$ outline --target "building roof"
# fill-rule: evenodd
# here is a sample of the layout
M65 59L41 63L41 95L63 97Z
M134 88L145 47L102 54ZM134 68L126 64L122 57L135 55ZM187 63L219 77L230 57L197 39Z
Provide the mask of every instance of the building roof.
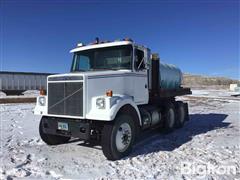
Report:
M55 73L48 73L34 72L23 72L9 71L0 71L0 74L17 74L21 75L19 74L24 75L48 75L57 74Z

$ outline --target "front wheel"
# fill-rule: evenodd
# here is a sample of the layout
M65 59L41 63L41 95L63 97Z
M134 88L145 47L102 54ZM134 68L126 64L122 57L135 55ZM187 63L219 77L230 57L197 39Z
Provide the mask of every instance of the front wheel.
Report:
M105 124L102 130L102 149L104 154L108 160L116 160L120 159L125 156L129 155L130 151L131 152L135 137L135 127L133 120L131 116L126 114L119 114L116 118L113 123Z
M51 145L55 145L67 143L70 139L70 137L61 136L57 135L55 135L44 133L44 120L47 120L46 117L43 117L40 122L39 127L39 133L41 138L46 144Z

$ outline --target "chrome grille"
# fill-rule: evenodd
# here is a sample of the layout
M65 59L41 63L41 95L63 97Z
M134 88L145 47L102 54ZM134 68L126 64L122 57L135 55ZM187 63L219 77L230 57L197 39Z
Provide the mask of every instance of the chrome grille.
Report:
M52 83L48 83L48 114L58 115L79 116L83 116L83 82L50 82Z

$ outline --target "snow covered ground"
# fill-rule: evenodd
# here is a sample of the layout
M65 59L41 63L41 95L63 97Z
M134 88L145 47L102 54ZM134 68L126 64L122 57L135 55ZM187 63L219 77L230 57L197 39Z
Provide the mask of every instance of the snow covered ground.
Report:
M240 179L240 135L239 131L240 125L240 98L230 97L230 93L226 91L193 91L194 95L178 98L189 102L190 119L183 128L176 130L170 134L164 134L157 130L150 132L145 132L130 156L118 161L112 162L105 159L99 146L93 147L89 147L80 141L75 141L67 144L49 147L41 141L38 134L38 126L40 117L33 115L34 104L0 104L0 131L1 135L0 170L0 179L18 179L22 177L29 179L105 179L109 178L122 179L191 179L195 178L206 179ZM204 172L204 167L211 166L219 170L210 172L200 173L195 169L202 167L202 172ZM225 167L233 168L228 172L225 168L225 173L221 175ZM183 168L190 167L191 172L183 171Z
M37 90L29 90L22 93L24 94L21 95L17 95L19 96L15 95L11 95L7 96L4 92L0 91L0 99L3 98L22 98L31 97L35 97L39 96L39 93L41 93Z

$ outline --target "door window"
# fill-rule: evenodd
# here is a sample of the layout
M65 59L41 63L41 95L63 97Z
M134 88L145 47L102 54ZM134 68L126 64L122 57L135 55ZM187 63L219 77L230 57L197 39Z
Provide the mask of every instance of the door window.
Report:
M135 70L141 70L145 69L144 56L144 52L142 50L136 49L135 52Z

